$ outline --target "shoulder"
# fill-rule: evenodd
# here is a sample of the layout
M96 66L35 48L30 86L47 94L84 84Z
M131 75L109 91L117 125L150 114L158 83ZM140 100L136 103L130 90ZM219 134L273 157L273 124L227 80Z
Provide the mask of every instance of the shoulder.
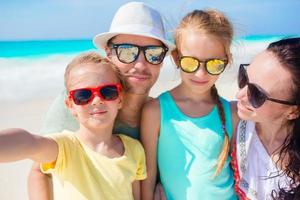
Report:
M153 99L149 99L145 104L143 108L143 110L146 110L159 109L159 100L156 98L151 98Z
M237 105L237 101L232 101L230 102L231 116L232 114L233 127L236 128L240 119L237 112L238 112Z
M46 137L50 138L56 141L59 145L62 144L72 144L77 143L77 139L74 132L65 130L64 131L57 133L47 134Z
M134 154L134 155L142 153L143 155L144 153L144 149L140 141L136 139L135 139L123 134L118 134L118 135L121 139L124 145L124 149L125 147L126 151L128 151Z

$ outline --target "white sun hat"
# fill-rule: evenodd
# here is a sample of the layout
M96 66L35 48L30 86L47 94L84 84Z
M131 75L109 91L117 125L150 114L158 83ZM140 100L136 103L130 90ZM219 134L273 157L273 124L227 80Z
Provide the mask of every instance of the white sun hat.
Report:
M93 40L94 45L99 48L104 49L107 44L108 40L117 35L122 34L126 34L149 37L160 40L165 46L169 48L169 52L175 48L174 44L167 40L165 34L163 23L161 16L158 11L150 7L142 2L130 2L120 7L114 16L109 31L107 32L96 35Z

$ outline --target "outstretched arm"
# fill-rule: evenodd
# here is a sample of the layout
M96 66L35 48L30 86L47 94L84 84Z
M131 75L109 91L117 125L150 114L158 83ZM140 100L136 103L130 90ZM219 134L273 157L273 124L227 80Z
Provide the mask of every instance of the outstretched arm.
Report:
M153 200L154 190L156 185L157 167L157 148L158 136L160 128L160 109L158 100L154 99L148 102L147 102L143 109L141 123L141 141L144 147L146 156L147 175L146 179L142 181L142 188L141 186L142 198L144 200Z
M47 112L40 132L44 134L47 133L53 133L60 132L64 130L72 130L74 131L78 129L78 124L69 111L66 107L64 101L66 97L65 90L56 98L52 104ZM28 179L28 191L30 200L38 200L42 199L49 200L53 199L52 179L50 175L43 174L40 169L38 164L34 164L29 174Z
M37 162L42 163L49 163L55 161L58 154L58 146L56 142L52 139L32 134L22 129L9 129L0 131L0 162L10 162L25 159L30 159Z

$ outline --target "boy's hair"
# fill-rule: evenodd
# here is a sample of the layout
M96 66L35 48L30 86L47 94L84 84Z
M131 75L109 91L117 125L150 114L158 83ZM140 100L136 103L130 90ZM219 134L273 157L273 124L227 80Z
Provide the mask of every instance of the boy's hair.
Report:
M84 52L86 53L82 53L75 57L67 66L64 76L64 83L67 90L68 88L68 82L70 73L74 68L80 66L78 65L91 64L101 64L101 66L108 65L113 70L123 89L126 89L124 78L120 71L115 64L114 64L108 59L103 57L97 53L95 52Z

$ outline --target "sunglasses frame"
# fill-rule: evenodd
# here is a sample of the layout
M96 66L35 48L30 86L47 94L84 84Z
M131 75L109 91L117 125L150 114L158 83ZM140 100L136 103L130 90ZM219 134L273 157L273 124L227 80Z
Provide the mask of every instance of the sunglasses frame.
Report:
M197 71L200 67L201 63L205 64L204 65L204 67L207 73L209 73L211 75L220 75L225 69L228 63L228 60L214 58L205 60L200 60L194 57L190 56L181 56L179 59L179 65L182 71L183 71L187 73L193 73ZM213 60L219 60L224 62L224 67L220 73L216 74L214 74L208 71L207 67L207 63ZM182 59L184 59L185 58L191 58L197 61L198 63L197 68L193 71L187 71L184 69L183 68L181 64Z
M287 105L298 105L296 104L298 103L289 101L278 99L272 98L267 95L259 86L253 83L250 83L249 80L247 72L246 67L250 65L251 64L240 64L238 75L238 85L240 89L244 88L247 84L248 88L247 89L247 94L249 101L254 108L258 108L262 106L267 100L277 103ZM253 90L255 89L260 93L259 97L260 96L263 98L259 104L255 103L253 103L254 101L259 102L260 102L259 100L255 100L253 99L257 97L255 96L253 96ZM240 82L243 81L239 79L242 79L241 74L243 74L243 78L245 82L242 86Z
M117 84L106 84L95 87L90 87L80 88L72 90L69 91L69 98L77 105L86 105L90 103L95 97L96 95L103 101L113 101L117 99L119 97L122 87L120 83L115 83ZM88 101L82 104L77 104L75 98L75 93L80 90L87 90L91 92L91 95ZM105 97L101 94L100 90L106 87L110 87L108 86L113 86L117 88L117 94L116 98L110 99L105 99Z
M113 44L115 43L109 42L108 44L109 48L114 49L115 49L118 60L123 63L128 64L135 62L138 58L142 49L145 60L149 63L153 65L158 65L162 63L166 54L169 49L166 46L162 45L151 45L141 46L133 44L127 43ZM125 62L121 60L120 60L118 52L118 47L122 45L129 45L135 47L139 48L138 49L137 55L135 59L131 62ZM161 53L162 59L159 63L153 63L147 59L146 52L147 48L151 48L149 47L161 47L163 50L162 55Z

